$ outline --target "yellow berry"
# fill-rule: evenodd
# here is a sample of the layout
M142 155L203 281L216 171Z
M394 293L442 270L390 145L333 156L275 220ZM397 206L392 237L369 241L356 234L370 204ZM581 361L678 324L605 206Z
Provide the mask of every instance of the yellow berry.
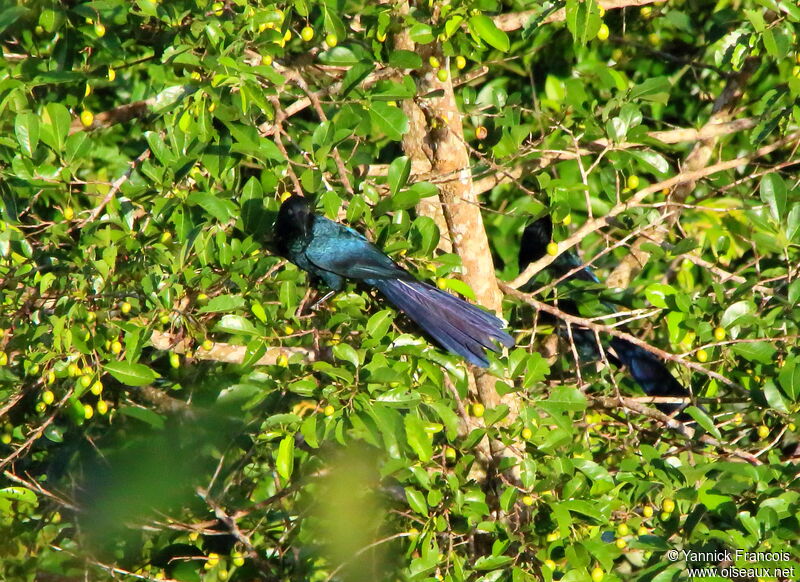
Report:
M620 538L615 541L615 543L616 547L621 550L625 548L627 545L627 541L624 539Z
M306 42L308 42L312 40L315 34L315 32L313 28L309 26L305 26L301 31L300 35L302 39Z
M109 67L107 74L108 80L112 82L115 80L116 76L116 72L114 68Z
M740 425L743 423L744 419L743 415L740 413L736 413L733 418L733 423L736 425Z
M97 412L101 415L105 415L108 411L108 404L106 401L102 400L98 400L96 407Z
M112 353L115 354L119 354L122 350L123 347L121 342L116 340L114 341L113 341L110 348Z
M769 436L770 432L769 428L765 425L760 425L758 428L757 433L760 439L765 439Z
M172 352L174 353L170 353L169 358L169 362L171 367L176 369L180 367L180 356L176 353Z
M47 384L52 384L54 383L56 378L55 374L56 373L52 370L48 372L47 377L47 381L46 379Z
M556 563L551 559L545 559L544 564L547 568L551 570L555 570L556 568Z
M87 375L83 375L80 379L79 381L82 388L87 388L92 384L92 380L91 376Z
M219 564L219 554L211 552L213 553L209 553L205 566L205 568L209 569L214 567Z
M161 234L160 241L161 243L166 244L170 243L172 240L173 236L171 232L169 231L165 231Z
M471 409L473 417L479 418L483 416L485 412L485 406L481 403L477 402L472 404Z
M435 69L439 68L440 67L440 63L437 57L433 56L430 56L428 60L431 67Z
M563 219L562 223L566 226L570 225L572 220L571 215L572 214L567 214L565 218Z
M661 39L659 35L660 34L653 32L655 33L650 33L648 36L648 40L651 45L656 46L660 45L661 43Z
M604 41L608 39L610 34L610 32L608 27L604 22L600 27L597 33L597 37L599 40Z
M323 414L328 417L332 416L335 412L335 410L334 406L329 404L323 409Z
M524 505L529 506L533 505L534 501L533 497L529 495L524 495L521 500Z
M91 392L95 395L100 395L102 392L104 387L101 381L97 379L92 385L90 389Z
M120 305L120 309L123 314L127 314L131 312L132 306L128 301L124 302Z
M546 251L548 255L554 256L558 255L559 250L558 245L557 243L551 241L546 247Z
M50 390L47 390L42 393L41 397L42 403L43 401L46 405L50 405L54 402L55 398L55 397L54 393Z
M209 113L213 113L216 109L217 105L215 102L211 102L207 108L207 110Z
M596 567L592 570L591 574L591 578L593 582L600 582L604 579L605 573L602 568L598 567Z
M654 511L652 506L648 504L643 507L642 513L645 518L649 518L653 516Z
M637 531L637 535L640 536L648 535L649 533L649 529L643 526L640 526Z
M629 176L627 180L627 187L631 190L635 190L639 187L640 183L640 179L637 175L633 174L634 175Z
M94 116L92 112L88 110L83 110L80 115L80 121L84 127L88 127L92 125L94 120Z
M69 376L74 377L78 376L81 374L81 370L77 363L76 365L74 362L69 364L67 369L68 373Z
M101 23L97 23L94 27L94 31L97 37L102 37L105 35L106 31L106 27Z
M444 450L444 455L447 462L451 463L455 461L457 457L456 451L453 447L447 446Z
M212 9L213 14L217 16L221 16L223 14L224 4L221 2L214 2L211 7Z
M84 418L88 420L92 418L94 414L94 410L92 406L89 404L85 404L84 407Z
M696 354L696 358L698 362L704 363L708 361L709 356L707 351L703 349L699 349Z
M458 70L464 69L467 63L465 57L461 55L457 55L459 56L456 56L455 61L456 66Z
M214 345L212 341L208 339L207 339L202 342L201 347L206 351L210 351L213 347Z
M448 73L446 69L439 69L437 72L437 79L441 82L446 82L448 79Z
M670 189L665 187L661 190L661 194L664 196L668 196L670 193Z
M601 18L605 16L606 11L604 7L599 5L598 10L599 15Z
M672 513L675 509L675 503L673 499L667 498L662 501L662 511L668 514Z
M12 441L12 435L9 433L3 433L0 437L0 441L3 444L7 445L11 443Z
M532 438L533 434L531 429L526 427L521 432L521 436L524 440L528 440Z
M338 42L338 38L335 34L331 33L330 33L326 36L325 40L325 44L326 43L328 47L332 48L337 46Z
M233 552L231 555L232 561L235 566L239 567L243 566L245 562L244 558L240 552Z
M648 18L651 16L652 12L652 7L648 6L645 6L640 9L640 13L643 18Z
M726 337L726 332L724 328L720 327L716 327L713 332L714 339L718 341L723 341Z
M84 97L88 97L92 92L92 88L90 84L88 83L87 82L85 89Z
M281 366L282 367L288 367L288 358L285 354L281 354L278 358L277 361L277 365Z
M629 534L630 532L628 525L624 523L622 523L618 525L617 530L617 534L620 536L625 536Z

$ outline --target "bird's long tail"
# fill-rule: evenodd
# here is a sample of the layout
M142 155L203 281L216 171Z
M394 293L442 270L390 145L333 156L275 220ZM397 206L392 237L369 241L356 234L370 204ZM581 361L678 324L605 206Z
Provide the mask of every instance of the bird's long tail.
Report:
M489 365L485 350L500 351L493 341L497 341L508 348L514 345L514 339L503 330L505 323L493 314L428 284L411 278L407 279L372 279L365 281L374 286L391 302L432 337L439 344L451 352L461 356L476 366L485 367Z
M657 397L689 397L689 391L673 377L664 364L657 356L630 342L621 338L613 337L610 344L617 357L628 369L632 377L640 386L646 395ZM676 403L657 403L656 407L665 414L672 414L688 405Z

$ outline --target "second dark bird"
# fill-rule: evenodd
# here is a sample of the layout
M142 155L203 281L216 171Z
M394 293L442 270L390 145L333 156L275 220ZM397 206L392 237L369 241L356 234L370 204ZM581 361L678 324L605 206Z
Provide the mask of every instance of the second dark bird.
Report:
M381 292L393 305L403 312L439 344L450 352L461 356L474 365L488 367L487 350L499 351L494 341L511 348L514 339L504 331L505 323L493 314L417 279L394 262L358 232L315 213L309 200L300 196L291 196L281 205L274 227L274 239L279 253L319 281L323 282L333 291L341 291L346 279L359 280Z
M689 391L674 378L660 359L650 352L622 338L613 337L609 343L608 359L612 364L625 366L646 395L654 397L689 397ZM526 226L521 240L519 254L519 268L522 272L527 265L545 256L547 246L552 240L553 225L550 216L545 216ZM569 275L564 282L574 279L595 282L599 280L589 267L585 267L575 254L568 251L558 256L548 268L559 278ZM600 359L600 352L595 333L587 328L573 327L572 336L581 357L590 360ZM574 315L579 315L578 304L571 300L561 300L558 305L564 312ZM672 414L686 405L661 403L655 406L663 413Z

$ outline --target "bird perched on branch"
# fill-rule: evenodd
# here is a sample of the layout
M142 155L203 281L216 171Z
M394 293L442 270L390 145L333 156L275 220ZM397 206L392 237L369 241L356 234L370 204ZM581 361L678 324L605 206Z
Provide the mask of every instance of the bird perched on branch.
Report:
M498 352L494 340L509 348L514 344L512 337L503 330L505 323L493 314L417 279L394 262L358 232L315 213L308 199L294 195L285 200L281 206L274 227L274 239L279 253L293 263L327 285L332 291L326 297L342 289L346 279L355 279L377 289L396 307L403 312L445 349L464 358L475 366L488 367L486 348Z
M660 359L650 352L622 338L612 337L606 352L609 362L619 367L625 366L633 378L640 386L646 395L656 397L686 397L690 392L674 378ZM529 264L543 257L547 251L547 246L552 240L553 225L550 217L546 216L528 225L523 232L518 258L520 271L524 270ZM574 279L599 283L600 281L589 267L585 266L574 253L567 251L558 256L548 267L554 275L560 278L566 276L563 283ZM580 357L590 361L600 359L600 352L596 334L587 328L573 327L572 336ZM561 300L558 305L561 310L572 315L580 315L577 303L572 300ZM665 414L671 414L685 407L685 404L659 403L655 406ZM615 307L606 304L613 312Z

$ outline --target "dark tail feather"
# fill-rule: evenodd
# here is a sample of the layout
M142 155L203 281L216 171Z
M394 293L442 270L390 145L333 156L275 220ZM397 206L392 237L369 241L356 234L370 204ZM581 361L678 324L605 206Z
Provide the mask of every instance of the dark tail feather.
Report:
M493 340L507 347L514 346L514 339L503 330L505 323L496 316L426 283L410 279L371 279L365 281L374 286L411 319L443 347L451 352L461 356L474 365L487 368L489 363L485 353L485 349L499 351Z
M623 339L615 337L611 341L611 346L619 359L628 369L634 380L639 384L646 395L657 397L685 397L690 395L689 391L674 378L662 361L653 354ZM674 404L660 403L655 405L664 414L672 414L688 405L685 404Z

